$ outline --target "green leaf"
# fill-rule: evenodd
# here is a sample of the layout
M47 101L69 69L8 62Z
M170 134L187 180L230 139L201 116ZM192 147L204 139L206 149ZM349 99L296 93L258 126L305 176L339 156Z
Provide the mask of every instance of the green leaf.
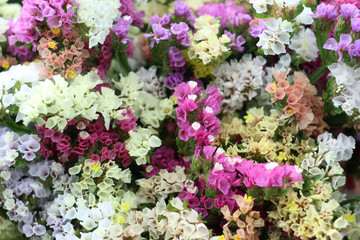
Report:
M14 165L15 167L19 167L19 168L24 166L28 164L29 162L21 158L19 160L18 159Z
M325 66L328 60L327 57L327 52L329 52L325 49L323 49L324 44L325 44L328 39L328 33L326 32L315 31L317 45L321 56L321 58L322 62Z

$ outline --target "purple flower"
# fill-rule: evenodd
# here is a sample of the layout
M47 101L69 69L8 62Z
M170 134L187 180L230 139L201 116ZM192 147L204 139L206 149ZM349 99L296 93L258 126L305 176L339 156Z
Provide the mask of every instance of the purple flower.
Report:
M232 21L232 24L235 26L245 25L249 24L252 19L250 15L245 13L239 13L239 15L238 13Z
M207 14L212 16L215 17L220 17L221 19L221 27L224 28L227 26L228 22L235 18L235 16L241 13L246 13L246 9L243 7L236 4L233 1L229 0L231 1L227 1L224 3L208 3L204 5L198 9L197 14L200 16Z
M171 19L172 14L165 14L160 18L158 14L155 14L155 15L149 18L148 21L150 25L158 24L162 24L160 25L165 26L169 24Z
M352 18L351 21L351 27L353 32L360 32L360 18Z
M146 34L144 35L146 38L153 37L151 43L150 42L150 47L153 49L155 41L158 45L161 39L162 40L168 40L171 38L171 34L168 29L163 28L161 24L154 24L152 25L153 33Z
M355 57L360 57L360 39L357 40L356 41L355 39L354 44L351 44L349 50L349 52L350 56Z
M345 20L349 20L350 18L354 18L358 16L359 14L359 10L355 5L351 4L347 3L349 4L342 4L340 7L341 14Z
M196 196L188 195L187 197L188 207L190 208L194 208L199 206L200 205L200 201L199 200Z
M322 19L326 21L335 21L338 16L338 12L335 6L329 4L321 3L317 8L315 14L311 14L313 18Z
M170 48L168 54L169 65L172 70L178 71L182 70L186 62L184 59L184 56L179 49L173 46L171 47Z
M171 73L168 77L164 79L164 86L170 89L174 89L177 85L183 81L183 75L179 73Z
M240 35L237 38L235 34L236 33L232 33L226 30L223 32L230 38L230 42L231 41L229 46L230 48L240 52L242 52L244 49L245 48L241 46L246 42L244 38Z
M339 43L338 44L334 38L329 38L322 48L326 49L336 51L339 56L339 57L338 61L341 62L342 61L343 53L348 51L351 43L352 41L351 35L349 34L341 34Z
M251 37L257 38L263 31L267 29L265 22L263 19L259 19L257 24L253 24L249 29L249 33Z
M225 195L227 195L230 189L230 184L228 180L224 178L223 178L218 181L218 185L217 188Z
M34 234L34 230L32 226L29 224L24 224L22 228L22 231L26 236L27 237L29 238L30 237Z
M181 45L185 46L189 46L190 44L190 39L188 35L189 28L187 24L183 22L179 22L181 23L175 23L171 24L171 29L170 27L171 33L173 33L175 35L177 40L180 41Z
M175 16L179 16L184 18L190 22L192 25L195 19L195 18L194 14L187 3L180 1L175 1L174 4L175 9L174 10Z
M131 17L129 16L125 16L125 17L117 19L117 22L111 29L116 35L121 42L121 43L125 44L131 40L131 38L127 35L130 28L130 26L133 21Z

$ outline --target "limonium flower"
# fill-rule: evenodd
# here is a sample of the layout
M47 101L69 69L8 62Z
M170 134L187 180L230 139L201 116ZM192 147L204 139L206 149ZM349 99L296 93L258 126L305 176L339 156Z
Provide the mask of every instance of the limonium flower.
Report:
M171 34L168 29L167 29L163 27L159 24L155 23L157 24L153 24L152 27L153 32L143 35L147 38L153 37L152 38L152 40L150 44L150 47L154 47L155 41L158 45L160 42L160 40L168 40L171 38Z
M257 46L261 47L265 55L271 55L284 53L286 52L285 48L285 44L290 44L289 39L290 37L289 32L293 31L290 23L286 20L283 21L281 18L277 19L271 18L265 22L267 29L262 32L259 36L259 41L257 44Z
M349 51L349 48L352 41L352 38L350 34L342 34L341 33L339 42L338 42L333 38L329 38L326 42L323 47L325 49L336 51L338 55L339 56L338 61L341 62L343 58L343 53Z

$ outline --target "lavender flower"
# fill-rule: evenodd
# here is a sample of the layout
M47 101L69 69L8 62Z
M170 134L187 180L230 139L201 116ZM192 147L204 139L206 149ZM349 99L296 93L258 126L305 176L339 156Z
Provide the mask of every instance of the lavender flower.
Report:
M336 20L338 16L338 12L335 6L329 4L321 3L317 8L315 14L312 14L313 19L314 18L321 19L327 21L334 21Z
M173 33L175 35L177 40L181 42L179 43L183 46L189 46L190 44L190 39L188 35L189 28L187 24L183 22L179 22L181 23L175 23L171 24L171 29L170 27L171 33Z
M158 14L156 14L154 15L148 19L148 21L150 25L159 24L163 26L165 26L169 24L171 19L172 14L165 14L160 18Z
M174 4L175 8L174 10L175 16L183 17L184 18L190 22L192 25L195 19L195 18L194 14L187 3L180 1L175 1Z
M125 44L129 42L132 39L127 35L130 28L130 26L133 21L131 17L129 16L125 16L125 17L117 19L117 22L111 29L116 35L121 42L121 43Z
M351 21L351 25L352 31L358 33L356 32L360 32L360 18L352 18Z
M177 85L183 81L183 75L179 73L171 73L170 76L164 79L164 86L170 89L174 89Z
M250 28L249 27L249 32L250 36L255 37L253 38L257 38L263 31L267 29L265 22L263 19L259 19L258 22L259 23L252 24Z
M235 16L236 17L232 20L232 24L235 26L238 26L245 25L249 24L252 19L250 15L245 13L240 13Z
M184 55L181 52L177 47L171 46L168 53L169 65L171 69L177 71L181 71L184 66L186 62L184 59Z
M153 37L151 43L150 42L150 47L153 49L155 41L158 45L159 44L160 40L168 40L171 38L171 34L168 29L163 28L161 24L153 24L152 26L153 32L144 35L146 38Z
M349 52L350 56L355 57L360 57L360 39L356 40L355 40L353 44L351 44L349 48Z
M235 33L232 33L226 30L224 32L229 38L231 42L230 43L229 48L233 49L237 51L242 52L244 49L245 48L241 46L244 44L245 44L246 40L240 35L236 37Z
M357 17L359 14L359 10L355 5L351 4L342 4L340 7L341 14L345 20L349 20L349 19Z
M338 61L341 62L343 57L343 52L347 52L349 49L352 39L350 34L341 34L339 43L338 44L334 38L329 38L323 47L325 49L332 50L336 51L339 56L339 57Z

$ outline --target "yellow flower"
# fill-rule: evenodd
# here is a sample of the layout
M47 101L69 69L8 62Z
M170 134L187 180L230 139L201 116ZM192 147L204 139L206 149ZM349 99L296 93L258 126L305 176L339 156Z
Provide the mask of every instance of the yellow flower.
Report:
M23 65L28 66L30 64L27 60L27 62L24 62Z
M126 211L130 210L131 206L129 204L125 203L124 202L121 206L124 211Z
M98 171L101 167L99 162L95 163L92 164L92 168L94 171Z
M245 201L245 202L250 203L252 201L252 197L247 195L246 193L244 197Z
M4 60L5 61L3 61L1 66L6 69L8 69L10 66L8 62Z
M291 203L286 206L288 207L290 211L296 211L297 209L297 203L296 205L295 201L292 201Z
M355 219L355 215L354 215L349 212L348 212L346 216L345 217L346 220L350 223L357 221Z
M242 240L242 239L239 235L235 235L234 240Z
M217 236L218 240L226 240L225 236L223 235L219 236Z
M69 78L73 79L78 75L73 71L67 71L67 73L65 77L68 78L66 77L71 77Z
M277 156L277 160L280 161L288 160L287 159L287 158L284 152L282 151L278 153L280 154Z
M251 122L255 119L253 115L248 111L247 113L249 113L245 116L244 117L245 121L247 124Z
M48 44L48 46L52 49L54 49L56 45L57 44L53 41L50 41Z
M174 97L171 97L171 100L176 104L178 102L178 98Z
M54 34L58 34L60 31L60 29L58 28L51 28L51 30Z

